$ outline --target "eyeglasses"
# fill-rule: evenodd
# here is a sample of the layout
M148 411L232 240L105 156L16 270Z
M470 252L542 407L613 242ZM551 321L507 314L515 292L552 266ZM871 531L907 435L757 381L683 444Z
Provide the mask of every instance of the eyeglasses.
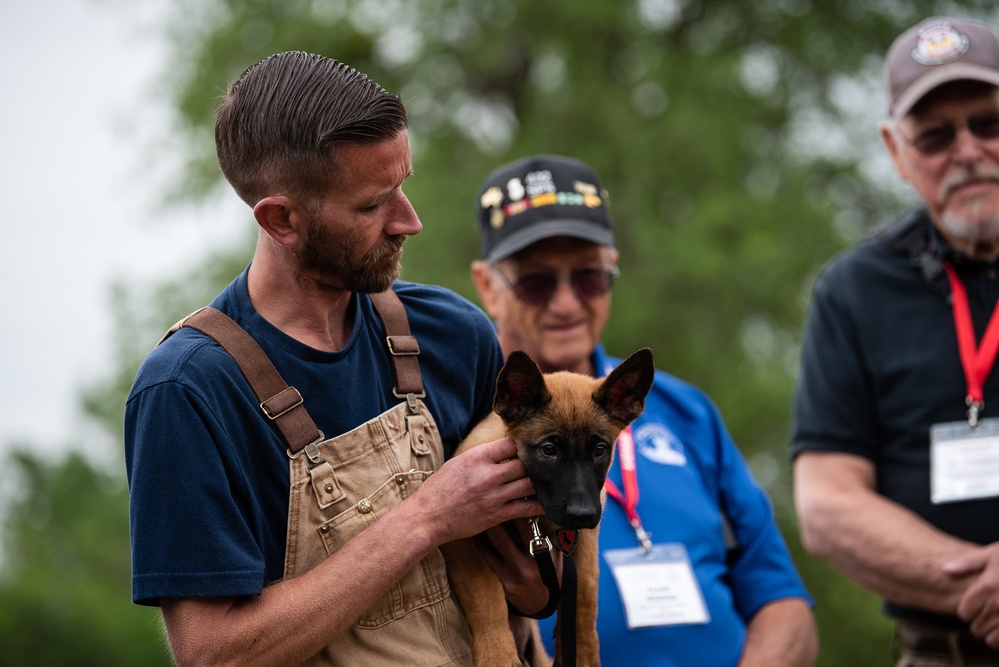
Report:
M980 139L990 140L999 137L999 111L966 118L966 121L950 122L932 127L921 132L911 140L906 138L907 142L923 155L929 156L941 153L950 148L956 138L959 126L966 125L970 133Z
M568 282L576 297L581 300L595 299L604 295L610 290L614 280L621 275L616 266L609 269L587 268L575 269L567 274L547 272L538 272L530 273L518 277L515 282L511 282L495 265L490 265L491 270L506 288L512 290L516 298L528 305L538 305L547 303L554 295L561 282Z

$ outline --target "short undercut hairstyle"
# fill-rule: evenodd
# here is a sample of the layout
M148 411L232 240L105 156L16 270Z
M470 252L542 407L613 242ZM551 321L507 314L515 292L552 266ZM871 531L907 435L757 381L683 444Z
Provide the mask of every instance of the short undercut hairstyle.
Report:
M337 147L346 144L371 144L393 138L408 125L407 113L400 98L388 92L364 74L341 62L322 56L297 51L275 54L249 67L231 83L216 113L215 137L219 164L223 174L240 198L252 207L264 197L283 194L308 204L334 185L337 174Z

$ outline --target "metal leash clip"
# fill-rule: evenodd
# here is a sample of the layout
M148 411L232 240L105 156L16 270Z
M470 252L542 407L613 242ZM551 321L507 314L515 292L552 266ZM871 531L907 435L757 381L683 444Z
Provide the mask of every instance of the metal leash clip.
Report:
M536 517L531 517L528 520L532 530L533 536L529 544L529 551L532 556L537 552L543 550L552 551L552 545L548 537L542 534Z

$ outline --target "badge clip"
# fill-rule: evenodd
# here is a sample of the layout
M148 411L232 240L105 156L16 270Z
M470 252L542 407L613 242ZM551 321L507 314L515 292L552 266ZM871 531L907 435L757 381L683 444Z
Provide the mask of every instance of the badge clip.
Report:
M970 395L966 399L966 403L968 407L968 411L967 413L969 426L973 429L977 427L979 422L979 416L984 407L984 401L976 401Z
M637 540L641 547L642 555L647 555L651 552L652 548L651 533L647 532L637 518L631 521Z

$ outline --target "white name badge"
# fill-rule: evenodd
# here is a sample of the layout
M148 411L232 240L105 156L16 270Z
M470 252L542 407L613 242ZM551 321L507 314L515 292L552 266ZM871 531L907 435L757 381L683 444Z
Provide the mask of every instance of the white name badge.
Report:
M707 623L709 618L701 591L695 577L684 544L655 544L647 555L637 548L607 550L602 554L611 569L625 609L627 625L631 629L644 627Z
M938 504L999 496L999 419L987 419L979 422L973 430L966 421L935 424L930 428L931 456L930 462L931 502Z

